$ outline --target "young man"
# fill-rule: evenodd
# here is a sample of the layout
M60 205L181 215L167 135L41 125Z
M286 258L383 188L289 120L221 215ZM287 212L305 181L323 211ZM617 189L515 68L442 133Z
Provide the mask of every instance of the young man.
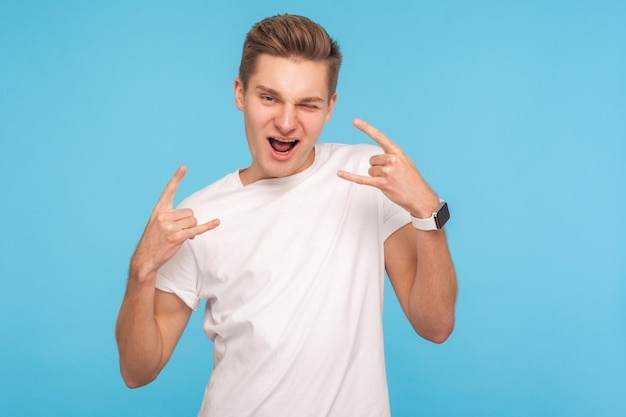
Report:
M156 205L131 262L128 284L116 327L122 376L130 388L150 383L167 363L192 313L204 298L207 302L203 329L214 344L214 367L201 405L200 416L389 416L389 405L384 364L382 329L382 305L385 268L404 312L418 334L437 343L445 341L453 329L457 281L442 227L447 219L447 207L424 181L415 166L396 144L362 120L353 123L380 146L320 144L316 143L326 122L330 119L337 97L335 90L341 59L338 46L319 25L303 17L286 15L269 18L255 25L246 38L239 75L234 84L236 106L243 114L252 161L248 168L237 170L184 200L176 210L172 206L174 195L186 169L179 167Z

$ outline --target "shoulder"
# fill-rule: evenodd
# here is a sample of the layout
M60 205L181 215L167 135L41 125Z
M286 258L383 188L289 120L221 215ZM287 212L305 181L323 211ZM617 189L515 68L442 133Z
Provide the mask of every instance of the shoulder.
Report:
M330 143L321 143L317 145L323 152L327 152L333 155L339 156L342 155L356 156L363 155L372 155L383 152L381 148L375 145L367 144L352 144Z
M340 169L362 174L364 172L366 172L370 165L369 161L372 156L382 154L382 149L377 146L366 144L347 144L325 143L319 145L320 153L327 167L334 169Z
M238 172L233 172L197 191L184 199L178 206L178 208L191 208L193 209L204 206L207 201L211 201L218 196L235 190L241 184L238 181Z
M327 143L318 144L321 153L326 155L328 159L334 160L351 161L355 161L364 160L368 163L371 156L383 153L382 149L377 146L368 144L349 144Z

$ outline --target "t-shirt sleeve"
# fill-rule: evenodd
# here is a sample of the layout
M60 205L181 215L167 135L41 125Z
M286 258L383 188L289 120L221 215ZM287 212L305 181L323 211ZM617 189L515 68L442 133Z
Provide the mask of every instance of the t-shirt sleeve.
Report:
M180 298L195 312L198 308L200 300L198 286L198 266L189 241L186 241L172 258L158 270L156 281L156 288L162 291L176 294Z
M383 237L383 241L396 231L405 225L411 222L410 214L402 208L383 195L383 225L382 229Z

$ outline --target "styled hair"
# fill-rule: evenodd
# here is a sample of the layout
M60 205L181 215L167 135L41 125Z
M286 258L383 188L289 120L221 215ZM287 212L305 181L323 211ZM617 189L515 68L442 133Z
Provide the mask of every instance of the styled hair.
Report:
M338 43L330 37L322 26L303 16L285 14L267 18L255 24L248 33L244 43L242 57L239 69L239 77L242 82L244 90L247 88L250 77L255 73L259 55L264 54L276 57L291 58L298 60L307 60L327 63L329 98L335 93L342 59Z

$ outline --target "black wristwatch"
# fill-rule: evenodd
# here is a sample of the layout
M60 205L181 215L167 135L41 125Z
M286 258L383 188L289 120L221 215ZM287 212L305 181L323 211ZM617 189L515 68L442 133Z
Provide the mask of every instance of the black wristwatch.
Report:
M440 203L433 213L430 218L424 219L420 219L415 217L411 215L412 223L415 228L419 230L427 231L436 230L442 229L449 219L450 215L448 207L447 202L443 200L440 200Z

